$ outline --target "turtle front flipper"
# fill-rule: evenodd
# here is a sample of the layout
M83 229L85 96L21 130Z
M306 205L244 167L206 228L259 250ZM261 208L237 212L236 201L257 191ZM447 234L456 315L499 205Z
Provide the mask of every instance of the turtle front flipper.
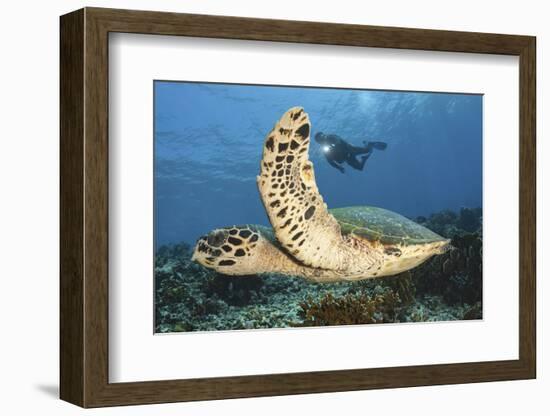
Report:
M307 266L330 270L339 270L348 269L353 260L353 254L344 240L339 224L329 212L317 187L312 163L308 158L311 124L307 113L301 107L295 107L288 110L276 124L272 131L267 135L264 144L260 173L257 179L260 194L277 239L283 248L295 258Z

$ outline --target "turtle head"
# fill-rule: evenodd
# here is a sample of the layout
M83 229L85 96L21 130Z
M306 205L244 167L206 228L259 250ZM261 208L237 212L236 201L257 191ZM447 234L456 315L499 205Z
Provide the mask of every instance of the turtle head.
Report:
M252 227L248 226L235 226L214 230L203 236L198 239L193 252L192 260L208 268L223 274L234 275L240 275L255 274L259 272L257 265L261 258L261 245L264 241L259 231Z

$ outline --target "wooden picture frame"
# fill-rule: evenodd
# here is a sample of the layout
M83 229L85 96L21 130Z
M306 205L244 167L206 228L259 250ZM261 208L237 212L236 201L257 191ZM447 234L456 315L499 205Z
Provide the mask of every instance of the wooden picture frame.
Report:
M61 72L60 111L61 152L60 333L60 395L62 399L83 407L92 407L342 391L536 378L535 288L536 242L535 55L535 37L508 35L427 30L215 16L91 8L84 8L61 17ZM110 32L305 43L509 55L519 56L520 181L519 326L519 360L514 360L297 373L122 383L110 383L108 377L108 98L108 36Z

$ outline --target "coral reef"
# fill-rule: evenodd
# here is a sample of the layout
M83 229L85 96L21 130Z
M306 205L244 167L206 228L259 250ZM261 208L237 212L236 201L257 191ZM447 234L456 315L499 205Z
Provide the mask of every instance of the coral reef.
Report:
M434 258L430 261L411 271L416 288L421 293L442 296L445 302L452 305L457 304L473 304L482 299L482 242L480 233L460 233L452 237L453 250Z
M461 235L467 233L471 233L480 232L482 217L482 212L481 208L469 208L463 207L458 214L450 210L445 210L433 214L428 218L421 216L416 218L415 221L429 228L433 231L445 237L452 238L457 235Z
M482 315L482 254L481 209L462 208L459 213L444 211L425 217L417 217L416 221L446 237L451 238L454 249L400 275L360 281L328 284L317 284L298 278L291 278L276 274L236 277L222 276L191 261L191 247L185 243L159 247L155 257L155 332L201 331L261 328L306 327L313 326L481 319Z
M301 311L299 313L302 322L296 326L317 326L338 325L361 324L395 322L395 317L397 306L401 304L399 295L388 288L379 293L370 296L365 293L357 294L347 294L336 299L330 292L316 302L311 297L300 304Z

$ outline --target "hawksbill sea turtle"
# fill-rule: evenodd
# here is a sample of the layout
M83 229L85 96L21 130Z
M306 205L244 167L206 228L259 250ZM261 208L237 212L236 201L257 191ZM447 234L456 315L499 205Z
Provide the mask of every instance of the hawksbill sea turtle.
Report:
M217 229L199 238L194 249L192 259L204 266L226 275L249 275L265 273L279 273L285 275L302 277L319 282L352 281L394 275L416 267L434 255L441 254L450 249L450 241L422 226L396 213L378 207L362 206L328 209L316 184L313 165L308 156L311 125L308 114L299 106L288 110L265 138L259 176L257 180L259 192L270 221L272 228L256 225L243 225Z

